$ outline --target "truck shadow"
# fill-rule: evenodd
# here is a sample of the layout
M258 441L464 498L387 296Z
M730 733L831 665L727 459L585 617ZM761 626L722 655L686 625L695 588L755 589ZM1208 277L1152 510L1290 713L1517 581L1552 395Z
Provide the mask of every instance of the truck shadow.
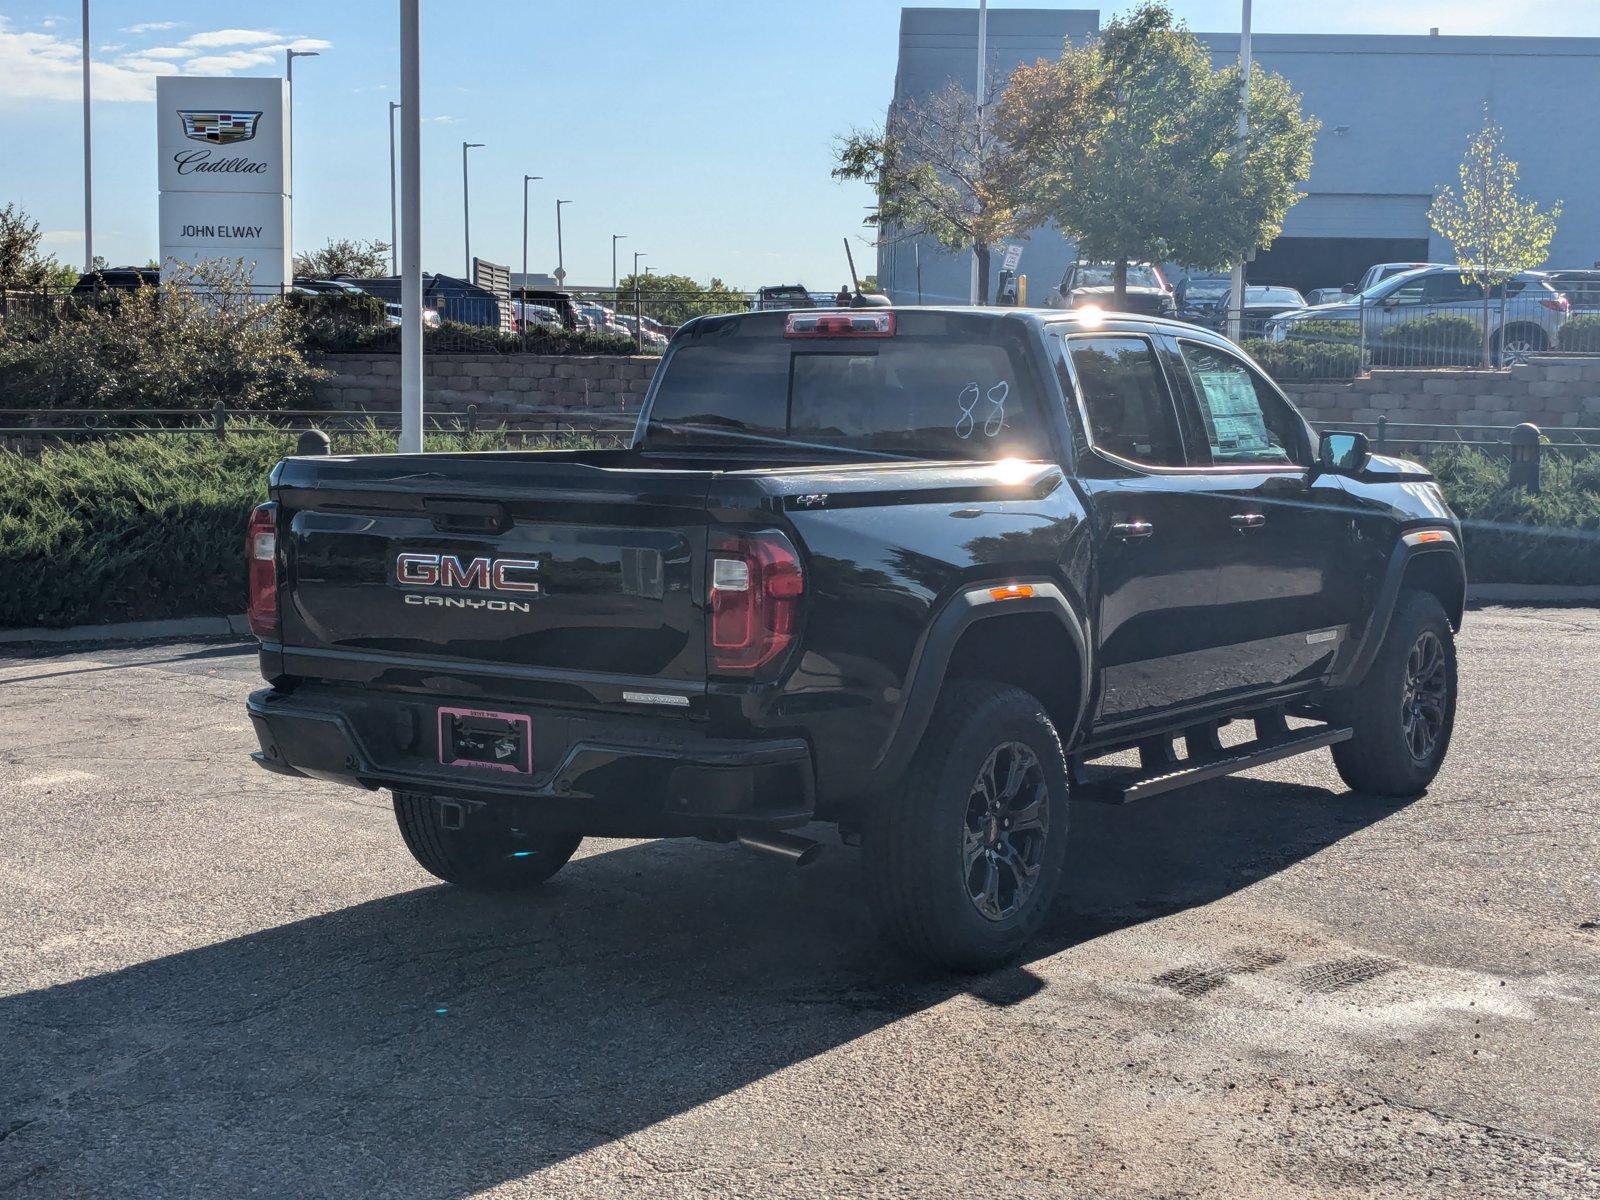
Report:
M992 1005L1013 1004L1050 985L1036 970L1042 958L1123 927L1208 903L1250 885L1396 811L1394 804L1307 787L1238 779L1124 809L1078 806L1070 893L1026 963L982 978L956 977L911 966L880 948L860 900L858 853L832 846L816 866L796 872L729 847L661 842L627 844L576 860L539 897L493 898L428 886L110 973L0 999L0 1038L8 1068L0 1082L0 1186L16 1183L18 1195L206 1194L464 1196L525 1176L704 1106L740 1103L736 1091L967 991ZM703 1162L693 1118L662 1131L670 1164Z

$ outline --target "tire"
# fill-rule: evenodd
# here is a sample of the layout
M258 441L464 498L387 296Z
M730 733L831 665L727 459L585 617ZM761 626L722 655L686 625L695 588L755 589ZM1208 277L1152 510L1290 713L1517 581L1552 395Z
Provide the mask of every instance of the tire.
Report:
M1342 779L1354 790L1380 796L1407 797L1422 793L1440 770L1452 734L1457 695L1457 661L1452 631L1439 600L1429 592L1403 591L1399 597L1386 636L1365 678L1336 706L1336 718L1349 722L1355 736L1332 747L1333 760Z
M582 840L579 835L553 834L515 835L509 825L495 826L481 819L476 827L470 818L462 830L443 827L440 798L431 795L396 791L393 795L395 816L404 842L419 865L443 881L468 889L496 891L530 890L540 886L566 864Z
M1548 338L1543 329L1536 325L1514 324L1495 334L1492 342L1493 358L1497 366L1504 366L1527 361L1529 354L1542 352L1548 349Z
M1013 959L1044 922L1058 889L1066 850L1068 826L1068 773L1057 732L1040 702L1022 689L994 682L957 680L946 687L905 778L896 793L878 797L863 826L863 868L869 897L884 937L909 956L955 970L973 972L991 969ZM988 812L987 794L1006 791L1014 764L1020 775L1009 815ZM986 780L994 781L989 793L979 787Z

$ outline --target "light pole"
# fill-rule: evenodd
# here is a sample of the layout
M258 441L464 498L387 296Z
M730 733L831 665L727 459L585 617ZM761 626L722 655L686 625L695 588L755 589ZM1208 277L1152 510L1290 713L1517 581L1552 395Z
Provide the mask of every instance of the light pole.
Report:
M403 243L401 254L401 429L398 449L403 453L420 453L423 448L423 397L424 353L422 308L421 235L420 37L419 0L400 0L401 50L402 161L401 196Z
M470 250L470 201L468 167L468 151L473 148L482 148L485 144L464 142L462 147L463 199L465 264L464 275L468 282L472 282L471 274L472 260Z
M1248 112L1251 66L1251 0L1242 0L1240 51L1241 83L1241 107L1238 131L1238 154L1242 163L1245 157L1249 127ZM1240 336L1244 289L1245 253L1242 248L1231 269L1229 309L1226 322L1226 332L1229 339L1237 342Z
M979 0L977 43L978 61L976 83L976 154L980 178L982 169L987 56L987 0ZM970 277L969 300L971 304L976 305L986 302L986 297L980 296L980 274L978 249L975 244L972 255Z
M636 349L642 354L642 308L640 286L639 259L647 256L647 252L634 252L633 275L635 310L635 329Z
M84 176L85 273L94 271L94 260L92 226L92 160L91 137L91 80L89 24L89 0L82 0L82 107Z
M401 106L399 102L391 101L388 103L389 123L389 160L391 219L391 241L390 246L391 274L398 275L398 232L396 174L396 156L394 123L395 113Z
M289 95L288 111L289 115L288 127L289 141L288 153L289 181L289 247L292 260L293 244L293 198L295 187L293 164L294 143L293 138L293 90L294 60L298 57L311 57L320 56L319 52L286 49L286 73Z
M617 287L617 241L626 239L627 235L621 235L611 234L612 282L615 303L615 294Z
M559 286L564 284L566 276L564 265L562 234L562 207L572 202L568 199L556 199L555 204L558 253L558 264L555 274Z
M524 174L523 180L522 243L522 286L525 300L525 295L528 284L528 183L539 180L543 178Z

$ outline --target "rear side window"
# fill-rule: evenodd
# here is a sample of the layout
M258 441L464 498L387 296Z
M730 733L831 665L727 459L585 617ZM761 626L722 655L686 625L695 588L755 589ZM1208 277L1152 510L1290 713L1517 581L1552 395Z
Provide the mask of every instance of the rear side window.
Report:
M1255 376L1242 361L1211 347L1180 339L1181 352L1190 375L1214 464L1287 465L1298 461L1301 439L1297 418L1281 398Z
M1185 462L1174 411L1151 343L1141 336L1071 337L1066 342L1088 419L1090 441L1097 447L1134 462L1162 466L1181 466Z
M1050 446L1021 341L1000 333L995 320L965 321L944 314L900 314L900 329L889 339L786 339L781 319L760 326L752 318L699 340L678 348L665 365L642 441L649 447L714 445L720 448L782 444L848 449L905 458L986 459L1044 456Z

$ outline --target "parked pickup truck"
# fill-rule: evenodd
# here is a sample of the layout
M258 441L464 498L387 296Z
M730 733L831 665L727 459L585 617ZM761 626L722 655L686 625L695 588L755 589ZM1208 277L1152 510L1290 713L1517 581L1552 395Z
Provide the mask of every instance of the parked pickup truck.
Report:
M1174 321L1089 312L911 309L753 313L697 318L672 338L628 449L286 458L248 533L250 614L268 687L248 698L263 768L391 792L402 838L433 875L468 888L533 888L563 866L584 836L700 836L807 862L821 843L793 831L824 821L861 854L865 883L887 935L909 953L960 969L986 969L1018 953L1061 889L1071 801L1124 803L1326 746L1350 787L1382 795L1415 795L1436 775L1452 732L1465 576L1457 522L1421 466L1371 453L1360 433L1313 433L1278 389L1223 337Z

